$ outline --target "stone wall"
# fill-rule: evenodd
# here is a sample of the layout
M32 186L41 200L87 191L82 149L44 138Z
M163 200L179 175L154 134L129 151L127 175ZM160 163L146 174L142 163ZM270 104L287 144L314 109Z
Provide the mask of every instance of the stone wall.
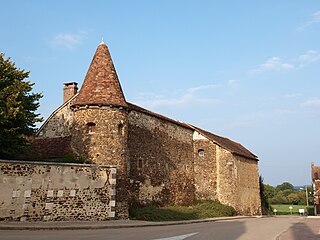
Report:
M195 182L196 198L203 200L212 200L217 199L217 177L216 154L216 146L210 140L206 139L194 139L194 162Z
M65 137L70 136L71 132L70 132L73 122L73 112L70 108L71 103L70 101L66 103L65 103L50 115L49 117L39 130L38 136L36 137L44 138Z
M116 174L116 168L111 166L75 164L63 164L9 161L0 160L0 220L12 221L66 221L89 220L106 220L114 218L115 214L115 196Z
M129 156L130 200L131 204L135 203L142 204L153 202L161 205L170 204L183 204L185 205L193 203L194 197L194 179L192 130L147 114L135 111L129 112L128 142Z
M247 159L243 157L234 155L238 163L238 173L239 177L238 184L238 198L236 206L237 210L244 215L260 215L261 213L260 187L259 184L258 166L258 162L254 160Z
M261 206L259 190L258 161L249 159L235 155L217 145L216 144L217 160L217 195L220 202L227 205L233 206L239 214L246 215L261 215Z
M71 131L72 135L71 143L71 147L75 155L85 159L95 164L102 164L113 165L117 167L117 199L116 214L117 218L128 218L127 194L128 196L127 179L127 118L128 112L124 109L116 108L105 106L90 106L78 109L75 109L73 126Z

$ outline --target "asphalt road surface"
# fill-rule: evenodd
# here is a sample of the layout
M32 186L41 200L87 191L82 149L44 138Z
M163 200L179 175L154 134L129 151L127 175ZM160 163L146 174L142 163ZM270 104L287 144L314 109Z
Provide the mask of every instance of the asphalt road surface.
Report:
M82 230L41 230L37 231L15 230L6 230L0 231L0 239L13 240L56 240L60 239L75 240L93 239L100 240L109 240L107 239L117 240L181 240L185 239L190 240L243 240L273 240L271 239L284 240L313 239L320 239L320 218L286 217L272 217L270 218L255 218L213 222L167 226L147 227L112 229Z

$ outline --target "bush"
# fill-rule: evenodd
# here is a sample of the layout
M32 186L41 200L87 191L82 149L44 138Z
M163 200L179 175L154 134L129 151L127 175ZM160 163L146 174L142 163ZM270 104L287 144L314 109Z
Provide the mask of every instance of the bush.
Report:
M224 205L217 201L207 200L202 201L196 201L194 205L188 206L168 206L160 207L153 204L148 205L143 207L133 206L129 208L129 214L131 219L135 219L149 221L172 221L185 220L200 219L217 217L228 216L232 216L236 215L236 211L232 207Z
M314 212L314 207L313 206L310 206L306 207L306 208L308 216L314 216L315 215Z
M270 205L268 196L272 187L268 185L263 184L263 179L261 175L259 178L260 193L261 205L262 214L264 215L268 215L272 214L272 210L271 205Z

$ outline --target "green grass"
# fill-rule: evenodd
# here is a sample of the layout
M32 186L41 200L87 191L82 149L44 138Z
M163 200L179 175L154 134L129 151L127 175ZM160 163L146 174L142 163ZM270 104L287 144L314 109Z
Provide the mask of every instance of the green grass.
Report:
M299 215L299 209L305 209L305 212L307 212L307 206L305 205L288 205L282 204L284 205L272 205L273 210L276 209L277 211L276 215L290 215L291 213L289 207L290 206L292 206L292 215Z
M140 207L130 208L130 218L133 219L149 221L169 221L188 220L209 218L227 216L232 216L236 215L236 211L231 207L223 205L216 201L212 201L208 200L206 201L197 201L194 205L190 206L172 206L158 207L153 205L149 205L144 207Z

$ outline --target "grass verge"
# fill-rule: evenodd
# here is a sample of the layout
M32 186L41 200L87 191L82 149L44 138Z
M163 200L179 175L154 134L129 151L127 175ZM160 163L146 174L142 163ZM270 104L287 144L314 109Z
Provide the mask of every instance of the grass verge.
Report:
M277 211L276 215L299 215L299 209L305 209L305 212L307 212L307 206L305 205L294 205L281 204L277 205L271 205L273 210L276 209ZM291 206L292 207L292 211L290 211L289 207Z
M172 206L158 207L153 205L149 205L144 207L132 207L130 210L130 218L132 219L150 221L170 221L189 220L209 218L218 217L228 216L232 216L236 215L236 211L232 207L223 205L217 201L205 200L207 201L196 201L194 205L190 206Z

